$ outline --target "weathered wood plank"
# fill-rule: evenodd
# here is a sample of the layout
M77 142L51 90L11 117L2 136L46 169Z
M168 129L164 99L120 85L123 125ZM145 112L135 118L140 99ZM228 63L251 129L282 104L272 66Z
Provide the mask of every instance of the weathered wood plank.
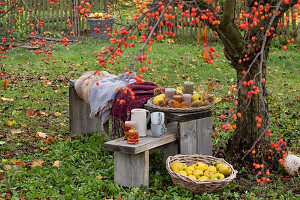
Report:
M76 93L74 85L75 81L71 80L70 82L69 91L69 113L70 127L70 131L71 135L81 134L85 134L94 132L102 130L101 129L101 124L100 119L94 118L96 119L93 119L89 117L90 113L90 108L89 104L85 103Z
M147 137L144 137L140 138L140 140L138 144L129 144L124 140L118 139L109 141L105 143L104 142L103 148L110 151L115 151L127 153L132 154L136 154L167 144L173 142L177 140L177 126L176 122L171 124L167 124L167 132L162 135L161 137L157 138L151 136L151 130L147 130Z
M169 156L173 156L177 154L178 154L179 150L178 141L176 141L171 143L170 143L166 145L165 146L162 151L163 155L163 163L166 163L166 161Z
M197 120L193 120L191 121L179 123L179 140L180 145L179 150L180 148L180 153L186 155L195 154L197 151Z
M197 144L198 142L197 149L197 154L208 155L212 155L212 140L210 134L212 132L212 128L213 118L211 117L207 117L207 118L196 120L197 125Z
M134 155L121 152L114 152L114 181L115 183L125 187L138 187L142 185L143 185L148 187L149 181L149 151L147 151L137 154Z

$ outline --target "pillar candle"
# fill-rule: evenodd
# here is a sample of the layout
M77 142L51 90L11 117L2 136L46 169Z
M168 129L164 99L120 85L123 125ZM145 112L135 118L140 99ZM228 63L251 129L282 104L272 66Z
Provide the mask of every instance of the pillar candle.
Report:
M191 103L191 101L192 95L190 94L183 94L183 102L187 102L188 104L189 107Z
M193 91L194 83L192 82L186 81L184 82L184 86L183 93L185 94L189 94L193 95Z
M176 92L175 88L166 88L165 91L165 99L169 98L172 99L173 99L174 94L175 96L175 90Z

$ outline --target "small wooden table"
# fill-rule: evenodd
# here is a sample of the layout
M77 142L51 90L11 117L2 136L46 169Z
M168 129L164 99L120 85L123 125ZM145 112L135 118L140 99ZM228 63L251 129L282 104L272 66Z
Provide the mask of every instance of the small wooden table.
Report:
M129 187L138 187L143 185L148 187L149 183L149 154L159 150L163 152L163 159L165 162L169 155L174 155L178 153L177 136L177 123L171 123L166 125L168 131L158 138L152 136L151 130L147 130L147 136L140 138L139 144L129 144L124 140L118 139L109 141L103 144L103 148L109 151L114 151L114 182L122 186Z

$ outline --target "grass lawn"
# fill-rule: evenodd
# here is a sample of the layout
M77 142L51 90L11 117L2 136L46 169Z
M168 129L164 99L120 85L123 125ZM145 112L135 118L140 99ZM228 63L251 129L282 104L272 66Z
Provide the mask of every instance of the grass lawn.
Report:
M98 69L98 64L93 51L99 51L108 44L106 40L84 40L66 47L59 45L53 46L53 55L58 59L56 64L43 62L36 56L34 51L16 48L9 53L6 60L10 83L7 91L0 87L0 97L11 98L15 101L7 102L0 101L0 151L1 155L0 166L0 198L29 199L81 199L196 199L300 199L299 178L281 179L287 175L282 169L279 173L271 175L271 183L266 187L261 187L256 184L256 177L241 171L238 175L236 182L217 193L197 195L173 185L170 177L161 161L161 153L153 153L150 157L150 185L149 190L142 188L123 188L113 184L113 153L103 150L102 146L105 141L104 136L99 132L85 136L71 138L69 134L68 103L68 80L77 78L85 71ZM170 43L166 40L154 45L150 58L152 62L144 77L145 80L152 81L163 87L168 86L181 86L185 80L190 80L204 90L208 90L209 83L213 82L212 92L218 97L227 97L230 86L235 84L235 71L230 67L223 54L221 45L214 44L220 56L213 65L206 65L201 57L202 47L197 46L194 41L176 39L174 43ZM292 151L300 153L299 118L300 54L295 48L289 48L286 52L273 48L270 53L268 68L268 77L269 107L276 132L274 139L278 141L280 134L287 140ZM125 68L136 51L136 47L125 52L119 65L109 66L105 69L114 74L122 73L124 66ZM227 101L222 101L213 108L214 122L214 127L217 131L220 124L219 117L230 105ZM37 134L44 134L53 139L43 141ZM213 140L215 147L220 140L220 136L215 136Z

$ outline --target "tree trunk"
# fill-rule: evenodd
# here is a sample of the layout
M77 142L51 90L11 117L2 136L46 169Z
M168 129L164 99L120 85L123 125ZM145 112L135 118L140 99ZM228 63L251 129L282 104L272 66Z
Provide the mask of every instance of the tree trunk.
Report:
M232 158L236 158L240 160L244 156L263 133L268 125L267 102L267 95L264 82L262 84L260 89L261 94L253 95L249 98L248 94L254 86L259 87L260 83L260 75L259 58L253 65L250 70L248 74L244 78L243 70L237 70L237 81L238 85L245 81L250 82L248 81L252 80L256 82L252 85L248 86L240 86L240 90L238 90L238 102L237 113L241 113L241 117L237 117L237 127L234 136L230 139L228 144L227 149ZM267 63L263 62L262 69L262 78L265 78L266 74L266 64ZM259 128L257 127L258 121L256 120L257 116L262 118L261 127ZM261 139L256 145L256 149L263 144ZM244 68L248 70L248 67Z

